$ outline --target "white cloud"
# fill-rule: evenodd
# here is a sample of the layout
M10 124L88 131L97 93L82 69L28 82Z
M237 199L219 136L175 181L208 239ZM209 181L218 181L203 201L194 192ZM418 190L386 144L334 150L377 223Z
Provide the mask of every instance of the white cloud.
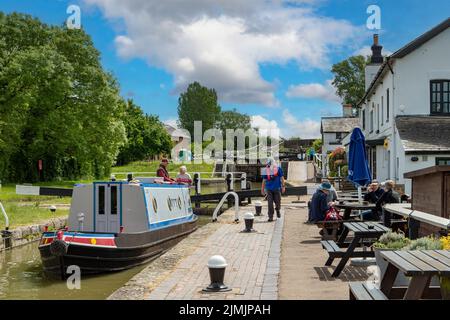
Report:
M283 118L284 126L282 132L282 136L287 138L292 137L300 137L305 139L320 138L320 122L318 121L312 120L308 118L303 120L298 119L287 110L285 109L283 112Z
M281 131L279 127L277 122L274 120L269 120L263 116L261 115L254 115L256 116L251 116L251 124L252 128L256 128L259 129L261 135L266 136L273 136L279 138L281 133Z
M116 37L115 43L119 55L124 58L144 58L150 65L166 69L175 77L175 93L185 89L191 81L198 81L205 85L216 89L222 102L262 104L268 106L276 106L275 85L262 78L259 67L261 63L284 64L294 60L300 67L328 69L330 64L329 56L331 49L349 44L354 45L354 36L358 34L358 29L349 22L320 16L314 12L314 5L323 0L215 0L173 0L169 1L151 0L84 0L85 3L99 7L107 18L113 21L118 19L123 20L126 32Z
M320 137L320 122L309 119L299 120L286 109L282 112L283 118L281 127L278 122L274 120L270 120L265 117L261 115L256 115L251 117L251 123L252 127L262 130L268 131L270 136L277 136L277 134L282 137L287 138L296 137L300 137L305 139L312 138L316 138Z
M341 102L341 98L336 95L336 89L332 84L332 80L327 80L325 84L315 83L307 84L291 85L285 95L290 98L299 98L322 99L327 101L336 102Z

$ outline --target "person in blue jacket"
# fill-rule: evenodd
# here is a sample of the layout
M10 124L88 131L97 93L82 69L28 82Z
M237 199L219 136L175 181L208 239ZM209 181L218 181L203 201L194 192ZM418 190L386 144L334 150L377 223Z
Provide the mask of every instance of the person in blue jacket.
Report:
M330 209L330 205L327 199L330 192L332 188L331 184L328 182L323 182L319 187L312 197L311 201L310 214L310 222L315 222L324 221L326 216L327 211Z

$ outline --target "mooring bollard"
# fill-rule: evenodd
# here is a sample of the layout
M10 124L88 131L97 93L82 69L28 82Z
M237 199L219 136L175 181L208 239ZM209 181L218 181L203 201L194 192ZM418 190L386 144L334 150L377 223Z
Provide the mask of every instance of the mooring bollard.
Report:
M255 212L256 212L255 216L261 216L262 210L262 202L258 200L259 201L255 201Z
M53 213L57 212L56 211L56 206L52 205L49 207L49 210Z
M226 261L224 257L219 255L216 255L211 257L208 261L207 265L209 269L211 284L206 288L202 290L205 292L219 292L232 291L224 284L224 280L225 272L227 265Z
M253 213L249 212L245 213L244 216L245 228L244 232L250 232L254 231L253 228L254 221L254 217Z

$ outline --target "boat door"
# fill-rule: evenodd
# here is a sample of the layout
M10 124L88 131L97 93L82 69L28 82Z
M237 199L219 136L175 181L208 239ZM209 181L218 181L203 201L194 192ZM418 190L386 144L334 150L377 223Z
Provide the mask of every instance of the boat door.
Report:
M121 205L120 200L120 184L106 183L97 183L94 188L95 196L95 232L103 232L120 233L120 209Z

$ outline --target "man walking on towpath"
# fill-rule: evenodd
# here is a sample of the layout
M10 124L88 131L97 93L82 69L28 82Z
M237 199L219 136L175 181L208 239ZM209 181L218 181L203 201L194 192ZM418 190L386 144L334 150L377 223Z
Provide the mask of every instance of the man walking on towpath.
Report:
M277 165L274 159L268 159L266 166L263 170L262 175L263 180L261 190L262 196L267 196L268 206L268 210L269 222L273 222L274 210L274 203L278 219L281 218L280 210L281 206L281 193L285 193L285 182L284 175L283 171L281 167Z

